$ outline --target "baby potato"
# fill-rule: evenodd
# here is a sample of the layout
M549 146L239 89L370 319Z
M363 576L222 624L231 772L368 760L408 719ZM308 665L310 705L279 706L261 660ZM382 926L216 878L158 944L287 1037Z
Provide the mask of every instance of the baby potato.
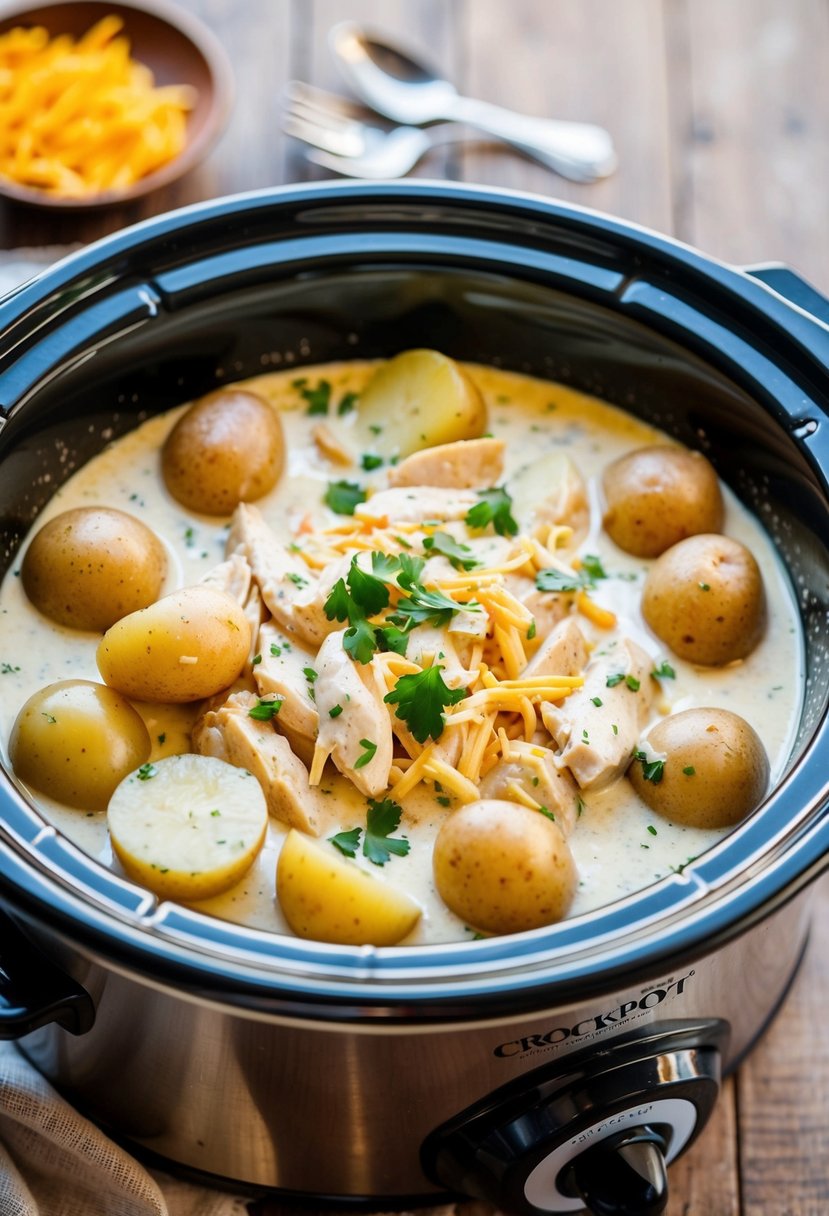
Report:
M421 915L421 908L411 897L362 870L352 862L335 854L325 846L295 829L290 829L280 852L277 867L277 895L280 906L292 931L302 938L347 945L394 945L409 934Z
M667 445L652 445L635 450L619 458L605 468L602 481L606 504L603 525L613 541L628 554L647 558L656 557L684 538L701 533L718 532L722 526L724 509L718 478L712 466L701 453Z
M144 607L157 599L166 573L167 561L164 546L156 535L138 519L117 509L95 506L68 510L48 521L34 536L25 553L21 568L22 584L29 599L40 612L59 624L77 629L103 631L127 614Z
M249 653L251 626L241 606L227 593L204 584L181 589L163 597L150 606L121 619L104 634L97 651L98 668L106 684L127 696L141 701L188 702L209 697L231 685L242 671Z
M251 391L229 388L209 394L192 405L175 424L162 447L162 473L166 486L174 498L189 510L213 516L229 516L240 502L254 501L273 489L281 473L284 461L284 436L279 414L265 401Z
M388 360L376 370L360 395L356 433L362 447L385 457L397 456L404 457L418 450L482 436L487 426L486 408L479 390L454 360L434 350L418 349L404 352Z
M636 792L651 809L671 822L697 828L724 828L738 823L757 807L765 794L769 778L769 762L762 742L748 722L730 711L714 708L692 708L664 718L647 735L648 755L665 758L658 781L645 778L645 765L638 759L633 760L627 774Z
M679 657L703 666L720 666L745 657L754 649L763 634L766 618L765 596L761 574L753 555L740 542L721 535L701 534L684 540L673 546L656 560L645 581L641 605L644 618L655 634Z
M87 680L67 680L48 685L31 696L18 713L10 735L9 752L14 771L19 778L40 792L66 805L91 811L104 811L112 792L126 774L147 760L151 749L150 737L140 716L124 698L111 688Z
M577 881L577 873L569 847L557 823L540 812L507 800L485 799L460 807L445 820L438 834L433 852L433 869L438 892L448 907L468 925L488 933L507 934L541 927L562 920L571 904Z
M218 895L240 881L254 862L265 840L268 816L264 793L256 779L247 771L218 758L187 753L145 764L124 778L114 792L109 803L107 819L113 850L128 876L161 897L193 903Z

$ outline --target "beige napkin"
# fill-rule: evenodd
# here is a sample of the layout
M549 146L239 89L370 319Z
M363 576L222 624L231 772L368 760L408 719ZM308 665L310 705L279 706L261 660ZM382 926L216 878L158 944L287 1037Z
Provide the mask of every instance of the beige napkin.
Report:
M70 1106L11 1043L0 1043L0 1215L5 1216L246 1216L245 1200L149 1172Z

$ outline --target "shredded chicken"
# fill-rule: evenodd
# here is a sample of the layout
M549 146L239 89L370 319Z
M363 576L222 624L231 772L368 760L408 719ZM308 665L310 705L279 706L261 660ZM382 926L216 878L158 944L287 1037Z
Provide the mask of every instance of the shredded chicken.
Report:
M312 835L318 835L321 819L320 792L309 785L308 772L302 762L294 753L288 740L278 733L270 722L251 718L249 710L259 704L259 698L249 692L231 694L222 705L203 714L193 727L192 744L195 752L220 758L238 767L245 768L257 778L265 794L269 813L286 824Z
M276 693L282 700L278 723L279 729L290 735L299 735L313 745L318 729L318 713L313 697L313 678L307 674L314 671L316 652L307 648L295 638L289 638L270 620L259 628L258 642L260 661L253 667L253 674L260 696Z
M536 743L518 740L510 742L509 753L480 782L481 798L496 798L517 801L530 806L534 805L552 815L566 836L572 831L578 814L579 802L578 789L569 771L558 763L553 751Z
M356 519L385 519L391 522L422 522L426 520L462 520L479 499L472 491L425 486L392 488L376 492L366 502L358 504L354 512Z
M388 475L388 484L393 487L418 486L464 489L493 486L503 474L504 441L489 437L447 443L415 452L390 469Z
M651 677L652 661L645 651L629 639L624 639L612 653L596 657L586 668L584 684L559 708L549 703L541 705L542 720L561 751L561 760L570 770L582 789L598 789L606 786L624 774L652 703L655 684Z
M337 768L352 781L354 785L369 797L377 797L388 788L393 752L392 731L384 698L386 689L374 666L355 663L343 647L344 629L329 635L321 646L316 660L317 676L315 683L316 704L319 715L318 747L330 756Z

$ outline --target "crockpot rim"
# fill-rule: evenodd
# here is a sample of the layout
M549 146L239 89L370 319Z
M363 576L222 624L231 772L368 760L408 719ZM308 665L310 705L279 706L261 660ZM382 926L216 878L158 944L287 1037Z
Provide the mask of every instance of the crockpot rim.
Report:
M576 972L561 975L527 960L547 949L539 944L563 926L507 938L433 946L386 948L319 947L321 943L300 943L299 955L324 957L333 970L325 980L302 974L293 989L282 972L261 973L261 958L254 969L226 965L219 975L214 957L205 953L183 959L189 917L217 923L180 909L169 915L167 924L176 930L166 939L119 940L116 950L134 966L147 952L150 972L157 972L159 963L181 982L185 971L196 985L226 989L231 980L250 993L279 990L291 1000L376 1002L398 1009L411 1003L473 1003L482 996L490 1007L496 986L491 972L479 990L442 981L413 982L410 973L418 968L398 966L402 978L395 978L395 964L420 962L424 972L447 956L449 972L457 978L457 964L451 961L460 949L477 971L489 955L501 962L497 973L518 999L550 1002L551 986L567 985L567 999L589 988L617 987L620 975L635 965L637 977L702 953L734 935L804 887L819 870L824 830L802 827L809 813L804 809L791 833L778 824L778 835L791 835L791 847L729 897L728 904L739 910L712 926L710 915L702 928L694 917L685 919L667 947L658 932L648 940L649 953L603 965L597 977ZM438 203L477 204L529 214L616 239L639 252L646 249L671 267L677 266L738 296L799 346L808 345L826 326L744 273L673 239L601 213L510 190L419 181L378 184L328 182L257 191L190 206L144 221L70 255L6 299L1 311L11 310L13 324L88 272L105 267L108 259L138 252L145 245L226 215L230 207L254 216L261 207L360 199L375 201L431 199ZM7 841L2 846L10 864L4 882L22 895L27 914L59 925L79 922L71 891L56 892L57 875L45 873L46 886L37 894L20 851ZM645 901L670 885L688 890L698 879L693 869L686 878L675 875L600 910L562 923L575 927ZM762 812L765 824L770 804L779 804L791 785L803 784L801 763L772 794ZM705 855L700 865L754 832L753 818ZM83 933L97 949L113 941L112 926L83 924ZM825 802L826 789L811 789L807 806ZM141 914L157 929L164 916ZM330 978L347 959L346 975ZM828 733L825 715L817 734L822 738ZM758 856L768 861L768 840ZM298 939L288 939L295 954Z

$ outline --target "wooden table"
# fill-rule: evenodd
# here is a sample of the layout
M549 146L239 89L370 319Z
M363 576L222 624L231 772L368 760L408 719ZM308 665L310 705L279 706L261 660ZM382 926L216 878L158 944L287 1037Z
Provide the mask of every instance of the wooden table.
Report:
M228 132L207 162L182 182L133 207L78 216L40 214L9 208L0 211L0 247L84 242L151 214L215 195L322 176L279 130L280 89L294 76L331 88L342 87L324 43L328 26L346 16L368 20L413 39L469 93L533 112L598 122L613 131L621 164L614 177L593 186L575 186L512 153L475 145L433 151L418 174L501 185L552 195L669 232L731 263L781 259L829 293L829 8L823 0L513 0L352 0L347 7L332 0L178 0L218 31L236 69L238 95ZM670 1216L822 1216L829 1213L829 948L824 928L829 918L829 888L819 890L812 946L784 1010L748 1061L727 1081L713 1120L697 1145L671 1169ZM269 1204L268 1214L287 1211Z

